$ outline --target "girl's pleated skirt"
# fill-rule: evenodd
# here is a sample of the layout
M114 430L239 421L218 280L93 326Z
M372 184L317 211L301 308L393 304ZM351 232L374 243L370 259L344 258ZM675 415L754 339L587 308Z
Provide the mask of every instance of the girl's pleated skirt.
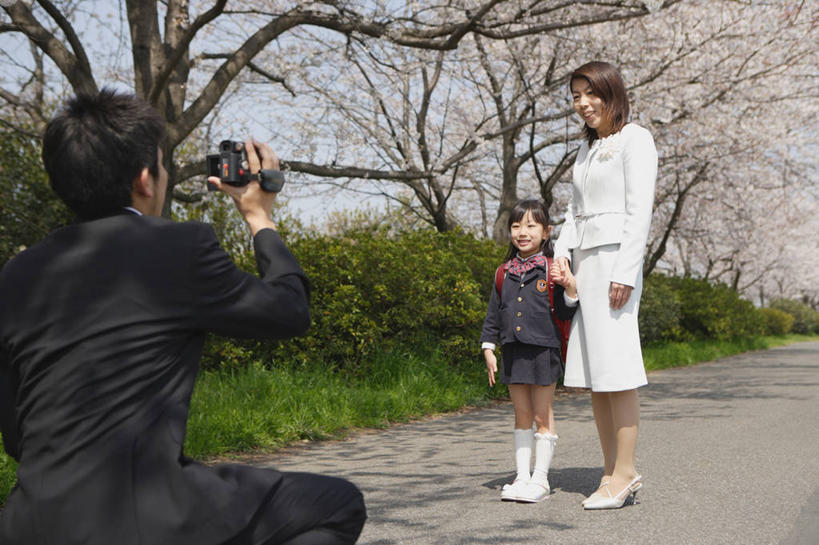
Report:
M503 384L529 384L547 386L557 382L563 373L564 367L560 354L560 348L555 348L531 345L517 342L502 345L502 368L499 374L499 382Z

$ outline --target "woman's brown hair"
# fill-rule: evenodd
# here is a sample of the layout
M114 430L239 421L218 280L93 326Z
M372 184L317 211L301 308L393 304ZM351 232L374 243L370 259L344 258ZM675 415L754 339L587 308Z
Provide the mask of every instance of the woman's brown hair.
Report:
M629 102L624 82L620 74L614 66L608 63L599 61L592 61L581 66L572 72L569 81L570 93L572 82L577 79L584 79L589 83L592 92L604 101L604 113L611 125L612 134L618 132L627 124L630 111ZM583 132L590 146L599 137L596 130L585 124Z

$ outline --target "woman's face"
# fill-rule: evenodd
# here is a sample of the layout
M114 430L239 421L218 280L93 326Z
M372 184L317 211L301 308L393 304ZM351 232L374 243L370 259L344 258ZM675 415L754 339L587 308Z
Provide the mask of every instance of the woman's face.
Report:
M589 127L596 130L599 137L603 138L607 136L611 133L611 124L605 113L605 103L602 98L595 95L588 81L584 78L575 78L571 83L574 110L585 122Z

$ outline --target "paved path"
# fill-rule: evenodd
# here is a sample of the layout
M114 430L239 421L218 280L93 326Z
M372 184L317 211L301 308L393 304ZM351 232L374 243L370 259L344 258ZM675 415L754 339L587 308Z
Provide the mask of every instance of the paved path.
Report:
M553 496L539 505L499 502L500 486L513 478L511 445L512 413L511 404L400 426L338 442L321 443L279 454L271 463L282 470L312 471L346 477L359 485L365 495L370 518L358 543L374 545L527 544L739 544L819 545L819 343L813 342L740 355L701 365L650 373L648 387L641 389L642 414L638 465L645 482L638 505L602 512L583 511L579 502L594 489L602 470L598 443L587 395L559 395L555 408L559 437L552 473Z

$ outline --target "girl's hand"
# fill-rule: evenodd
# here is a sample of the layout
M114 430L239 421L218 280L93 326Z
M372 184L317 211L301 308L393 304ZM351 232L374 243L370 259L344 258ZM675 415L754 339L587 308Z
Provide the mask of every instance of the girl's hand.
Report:
M566 258L559 258L555 260L550 268L549 273L554 282L564 287L568 296L572 298L577 298L576 281Z
M615 310L621 309L626 303L630 297L633 287L615 282L611 282L609 295L610 299L610 307Z
M493 387L495 383L495 373L497 373L497 359L493 351L488 349L484 349L483 352L485 357L489 383L490 387Z
M568 260L564 257L559 257L553 261L549 271L549 274L554 282L559 284L565 287L569 276L572 276L570 266Z

